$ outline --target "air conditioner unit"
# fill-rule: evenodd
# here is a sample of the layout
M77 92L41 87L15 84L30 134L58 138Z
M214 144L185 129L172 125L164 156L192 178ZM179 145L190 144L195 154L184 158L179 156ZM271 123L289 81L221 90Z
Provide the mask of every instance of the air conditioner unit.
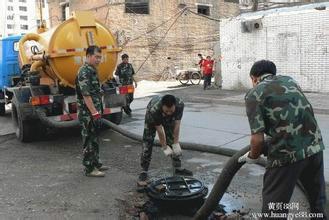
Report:
M261 30L263 28L263 24L261 19L253 19L255 20L250 20L242 21L241 24L241 32L244 33L249 33L254 31Z

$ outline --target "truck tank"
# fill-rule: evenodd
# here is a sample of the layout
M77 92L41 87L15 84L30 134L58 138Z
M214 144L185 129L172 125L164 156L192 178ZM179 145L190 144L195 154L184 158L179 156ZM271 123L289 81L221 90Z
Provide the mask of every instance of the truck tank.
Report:
M19 60L21 68L24 70L26 66L30 66L30 72L33 74L39 71L41 79L39 83L48 85L55 84L57 80L61 86L75 88L75 79L79 68L84 62L86 50L87 46L96 45L102 49L102 61L98 68L100 81L103 82L111 78L117 61L117 54L122 50L116 46L116 42L111 32L101 23L95 19L91 12L87 11L82 12L75 12L71 18L50 30L40 34L32 33L27 34L19 41Z
M55 128L65 128L74 127L79 125L77 118L77 107L75 91L75 80L79 69L84 63L86 56L86 49L92 45L96 45L101 48L102 60L98 67L98 77L102 85L103 94L102 98L103 108L102 117L118 124L122 121L122 107L126 106L127 94L135 92L133 85L120 85L113 78L113 73L117 60L117 56L121 49L117 46L115 38L107 28L101 23L95 19L91 12L84 11L82 12L75 12L71 18L51 30L40 33L30 33L25 35L20 39L18 48L19 50L18 59L21 70L19 81L16 85L6 88L6 93L12 100L6 100L7 103L12 102L12 118L16 136L21 142L29 142L45 135L48 129Z

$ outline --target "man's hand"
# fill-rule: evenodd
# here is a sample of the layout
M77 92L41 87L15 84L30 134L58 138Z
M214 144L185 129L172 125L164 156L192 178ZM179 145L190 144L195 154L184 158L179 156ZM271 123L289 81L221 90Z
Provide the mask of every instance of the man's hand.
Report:
M96 120L101 118L101 114L98 112L96 112L92 114L93 120Z
M92 117L95 128L97 132L99 132L102 126L101 115L99 112L95 112L97 113L92 114Z
M239 156L238 162L241 163L245 162L250 164L254 164L258 162L260 157L259 157L255 159L250 158L249 155L250 151L247 152L247 153L240 157Z
M177 156L180 156L182 153L182 151L179 143L176 143L172 145L173 154Z
M170 146L166 145L167 146L162 147L162 149L165 155L167 156L171 156L173 153L172 148L171 150Z

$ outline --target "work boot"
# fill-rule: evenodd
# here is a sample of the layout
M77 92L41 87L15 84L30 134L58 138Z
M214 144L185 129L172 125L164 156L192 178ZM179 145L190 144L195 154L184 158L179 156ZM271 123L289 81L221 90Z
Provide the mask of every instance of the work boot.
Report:
M131 108L130 110L129 106L124 106L123 109L125 113L129 116L131 116Z
M91 172L89 173L84 174L88 177L104 177L105 175L105 173L100 171L96 168Z
M181 168L176 168L174 172L174 175L185 176L193 176L193 172L187 169Z
M100 171L104 171L109 170L109 167L107 166L103 166L105 165L102 166L98 168L96 168Z

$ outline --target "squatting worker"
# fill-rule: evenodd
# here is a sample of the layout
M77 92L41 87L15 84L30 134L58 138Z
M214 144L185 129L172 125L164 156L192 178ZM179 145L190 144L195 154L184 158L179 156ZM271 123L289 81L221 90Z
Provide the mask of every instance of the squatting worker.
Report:
M127 54L123 54L121 57L122 59L122 63L119 64L116 69L115 75L119 77L119 82L120 80L121 85L133 85L133 81L135 84L136 89L137 87L137 83L134 77L135 73L135 72L131 63L129 63L129 57ZM126 95L127 106L123 107L124 112L128 115L131 115L132 109L131 111L130 105L132 102L134 98L133 93L130 93Z
M261 60L254 63L250 71L250 75L253 87L247 94L245 98L246 110L251 130L251 151L239 158L239 162L255 163L263 152L267 157L267 163L266 170L264 175L262 196L263 198L262 213L288 213L289 209L275 210L271 209L271 204L288 204L297 181L299 179L306 191L310 207L310 213L323 213L325 219L325 207L326 199L324 173L323 154L324 146L320 130L314 115L312 107L295 81L291 77L287 76L276 75L276 67L273 62L266 60ZM264 134L268 135L266 142L267 150L264 146Z
M142 171L139 176L139 185L144 185L148 177L147 173L150 164L155 135L158 134L159 140L163 151L166 156L171 156L175 175L194 175L191 171L181 168L181 161L180 157L182 151L179 142L179 136L181 120L183 115L184 105L182 100L172 95L167 94L163 96L156 96L151 99L147 106L144 129L143 138L143 142L141 159L141 163Z
M78 117L81 127L81 132L83 143L83 164L85 167L85 175L92 177L102 177L105 175L103 171L107 170L108 167L103 166L99 159L99 148L98 129L100 129L100 123L102 111L101 89L98 77L97 67L102 59L100 47L94 46L89 46L86 51L86 60L83 66L79 70L76 80L77 103L78 109Z

